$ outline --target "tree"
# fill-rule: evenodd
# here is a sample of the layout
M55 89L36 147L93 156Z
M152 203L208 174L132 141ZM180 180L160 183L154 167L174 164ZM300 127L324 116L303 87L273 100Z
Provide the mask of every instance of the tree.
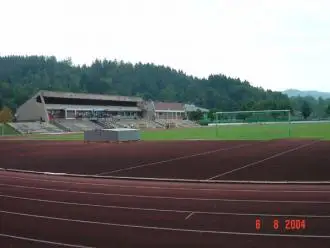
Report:
M12 111L7 107L4 107L0 112L0 123L6 123L12 121L13 117Z
M188 116L189 120L197 121L203 119L203 115L202 111L198 109L197 111L193 111L188 113Z
M308 102L306 101L304 101L301 108L301 112L303 116L304 119L306 119L311 115L312 111L312 110Z
M207 113L207 118L212 121L214 121L215 117L215 112L217 111L211 110Z
M226 111L243 110L241 109L252 110L270 108L283 108L285 104L290 105L291 101L287 96L279 92L267 91L259 87L253 87L248 81L242 81L238 78L231 78L221 74L217 75L212 75L207 78L198 78L186 75L184 72L167 67L141 63L133 64L120 61L96 60L90 65L76 66L68 59L61 62L54 57L33 56L9 56L0 58L0 96L4 105L14 110L39 90L68 91L79 93L97 93L134 96L139 95L147 99L180 102L190 102L205 108ZM325 105L322 109L324 114Z
M327 116L330 116L330 105L329 103L325 111L325 112Z
M250 113L237 113L235 118L238 120L240 120L244 121L253 115Z

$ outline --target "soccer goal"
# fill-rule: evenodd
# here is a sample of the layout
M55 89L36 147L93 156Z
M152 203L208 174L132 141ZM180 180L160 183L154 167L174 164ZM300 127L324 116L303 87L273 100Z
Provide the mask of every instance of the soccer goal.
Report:
M233 111L215 112L215 122L216 136L221 138L222 137L230 139L267 139L286 138L291 137L291 114L290 110L258 110L254 111Z

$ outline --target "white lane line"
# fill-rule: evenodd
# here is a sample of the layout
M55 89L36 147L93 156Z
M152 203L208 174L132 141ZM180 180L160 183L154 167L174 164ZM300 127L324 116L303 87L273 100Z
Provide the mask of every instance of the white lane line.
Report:
M214 184L218 183L219 184L253 184L258 185L262 184L273 185L291 185L289 184L300 185L330 185L330 181L270 181L265 181L257 180L259 181L251 180L218 180L198 179L166 178L158 177L160 178L136 177L112 176L103 176L87 174L57 173L50 173L42 171L38 171L24 170L4 168L0 168L4 172L9 172L29 174L44 175L42 176L52 174L52 176L56 176L70 178L77 178L102 179L119 180L142 181L162 182L185 183L197 183Z
M222 148L205 152L188 155L178 157L170 159L163 160L154 162L146 163L134 166L132 166L125 168L115 170L106 172L103 172L96 175L106 175L119 172L131 170L144 167L155 165L162 164L170 162L177 161L185 159L187 159L199 156L203 156L218 152L231 150L249 146L254 145L252 144L243 144L245 145L240 145L227 148Z
M296 151L301 149L315 144L316 143L321 142L319 141L315 141L313 142L296 147L279 153L277 153L271 156L264 159L253 162L232 170L216 175L207 179L207 180L211 180L227 175L232 173L246 168L249 167L257 165L261 163L283 155Z
M279 234L257 233L231 232L211 230L190 229L174 228L154 226L135 225L125 224L113 223L93 221L82 220L78 219L74 219L55 217L38 215L22 213L6 211L0 210L0 213L11 215L15 215L42 219L62 221L72 222L86 224L92 224L99 225L116 227L131 228L145 229L152 230L169 231L178 232L203 233L214 234L235 235L248 236L264 236L281 237L304 238L318 238L329 239L330 235L310 235L288 234Z
M71 202L63 201L49 200L33 198L21 197L16 196L12 196L0 194L0 197L12 199L16 199L20 200L31 201L46 203L59 204L75 206L91 207L96 208L100 208L121 209L127 210L146 211L164 212L185 213L189 213L192 211L169 209L165 209L147 208L133 207L129 207L113 205L109 205L91 204L85 203Z
M66 247L79 248L95 248L90 246L76 245L70 244L58 242L49 241L45 240L38 239L25 237L15 235L11 235L2 233L0 233L0 237L2 237L21 240L32 242L41 243L49 245L60 246Z
M33 178L13 176L6 176L0 174L0 178L4 178L19 179L27 181L32 181L45 182L65 184L76 185L100 186L105 187L127 188L148 189L174 190L191 191L206 191L229 192L249 192L282 193L322 193L326 194L330 193L330 190L293 190L271 189L235 189L219 188L221 187L215 188L205 188L183 187L177 187L155 186L148 186L134 185L114 184L110 184L94 183L88 182L66 181L49 179ZM222 186L221 184L216 186Z
M83 194L96 195L109 196L128 197L135 198L158 199L181 200L204 201L211 201L234 202L238 202L271 203L286 203L295 204L293 203L302 204L330 204L330 201L311 201L295 200L297 201L291 200L271 200L249 199L238 199L216 198L211 198L177 197L166 196L150 195L137 195L131 194L109 193L96 192L80 191L70 190L58 189L44 188L40 187L26 186L18 185L4 184L0 184L0 186L28 189L39 190L49 191L56 192L61 192L77 194Z
M194 215L194 212L192 212L188 214L185 218L185 220L187 220Z
M83 203L71 202L51 200L40 199L14 196L4 195L1 194L0 196L4 198L23 200L30 201L41 202L45 203L60 204L66 205L99 208L122 209L136 211L145 211L164 212L181 213L188 214L195 213L193 214L216 215L221 215L244 216L251 216L274 217L285 217L318 218L330 218L330 215L320 215L298 214L278 214L256 213L251 213L229 212L223 212L201 211L194 210L194 211L189 210L167 209L147 208L133 207L129 207L113 205L105 205L93 204Z

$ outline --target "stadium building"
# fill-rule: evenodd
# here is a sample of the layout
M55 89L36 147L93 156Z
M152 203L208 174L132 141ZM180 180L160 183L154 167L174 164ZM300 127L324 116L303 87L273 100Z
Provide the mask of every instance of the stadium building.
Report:
M91 94L44 91L40 91L17 109L16 116L17 121L31 121L42 120L48 122L53 119L74 119L86 117L101 116L113 116L134 117L141 116L142 109L137 105L143 101L142 98L137 97L115 96Z
M36 132L79 132L92 129L133 127L136 128L164 128L170 123L172 127L189 127L196 126L196 123L187 120L187 113L182 103L173 103L146 101L139 97L121 96L65 92L46 91L42 90L37 93L18 108L15 117L16 121L10 125L21 133Z
M186 119L186 114L184 109L184 105L180 103L159 102L158 102L156 102L154 103L155 109L155 113L156 119L160 119L179 120Z

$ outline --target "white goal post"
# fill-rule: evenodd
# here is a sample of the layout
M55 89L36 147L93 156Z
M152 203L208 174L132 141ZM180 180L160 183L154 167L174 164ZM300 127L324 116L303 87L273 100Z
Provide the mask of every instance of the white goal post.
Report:
M283 109L285 110L264 110L240 111L227 111L217 112L215 113L216 119L217 121L217 117L221 114L245 114L262 113L269 113L267 114L276 113L287 113L289 123L291 119L291 111L287 109Z
M215 118L216 134L218 137L218 126L226 125L249 124L247 123L254 124L258 123L261 124L275 124L280 122L285 123L291 124L291 110L287 109L283 109L281 110L261 110L239 111L225 111L215 112ZM291 125L288 125L288 131L290 137L291 135Z

